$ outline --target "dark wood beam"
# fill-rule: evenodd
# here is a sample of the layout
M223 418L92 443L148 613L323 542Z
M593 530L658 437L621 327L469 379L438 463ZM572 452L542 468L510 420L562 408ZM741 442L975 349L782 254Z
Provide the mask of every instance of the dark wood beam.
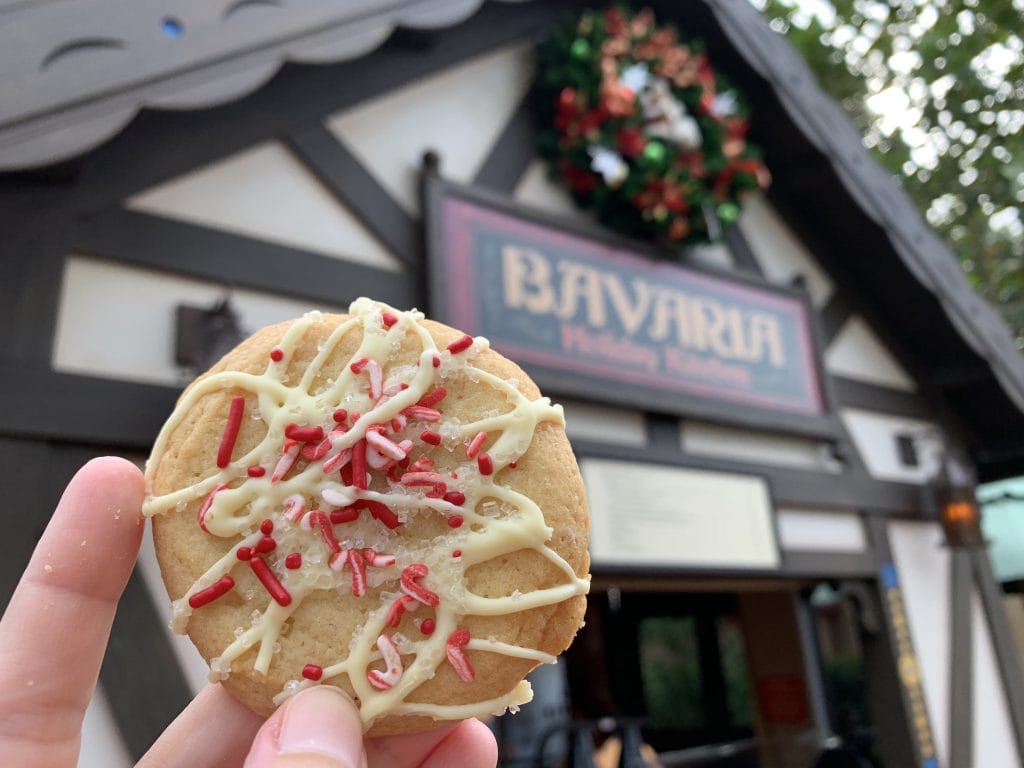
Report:
M763 277L764 273L752 250L746 237L739 225L732 225L724 228L723 234L725 242L738 270Z
M321 124L317 123L286 135L284 142L300 160L342 204L352 211L385 247L407 266L418 272L421 267L419 225L378 182L349 149Z
M826 349L835 339L846 322L852 314L852 309L843 291L839 289L834 291L820 311L819 316L823 345Z
M413 282L408 276L283 245L214 229L134 211L115 209L81 215L76 221L72 242L76 252L195 278L230 287L242 287L278 295L287 295L323 305L344 308L355 297L367 295L400 307L413 306L416 293Z
M974 705L973 618L971 607L972 582L970 553L962 549L953 549L951 553L950 591L951 600L949 628L950 632L949 753L949 768L971 768L974 764L974 726L975 716Z
M840 406L862 409L901 417L926 420L933 420L937 417L935 411L922 395L873 384L839 376L831 376Z
M536 155L536 128L528 97L521 102L495 143L478 171L474 180L474 184L510 194L514 191L530 163Z
M763 477L768 481L773 502L779 507L833 508L843 510L868 508L887 514L917 518L921 516L921 488L914 485L874 479L858 472L839 474L761 464L717 457L698 456L655 445L639 448L603 444L574 439L572 448L580 459L591 457L733 473Z
M164 420L171 412L179 391L175 388L67 374L0 361L0 400L6 404L0 411L0 435L103 445L148 451Z

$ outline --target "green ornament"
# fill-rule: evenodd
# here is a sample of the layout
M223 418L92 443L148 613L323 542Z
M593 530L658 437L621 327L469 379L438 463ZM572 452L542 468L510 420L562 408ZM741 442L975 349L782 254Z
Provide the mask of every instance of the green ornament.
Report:
M664 145L658 141L650 141L644 148L642 152L643 158L648 162L655 165L660 165L665 161L666 155L666 150Z
M581 38L577 38L572 43L570 47L570 52L573 58L580 60L586 59L590 56L591 50L591 46L588 40Z
M739 206L733 203L722 203L717 207L716 212L719 219L721 222L729 224L734 223L739 218L740 212Z

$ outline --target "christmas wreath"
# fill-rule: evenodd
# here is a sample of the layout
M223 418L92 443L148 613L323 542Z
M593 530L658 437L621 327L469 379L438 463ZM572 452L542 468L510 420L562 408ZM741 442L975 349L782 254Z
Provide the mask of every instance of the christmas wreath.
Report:
M605 11L586 11L577 21L538 47L539 74L534 92L541 117L541 151L580 204L593 209L601 221L620 232L674 246L711 240L722 224L734 221L739 215L739 191L768 185L769 176L756 150L745 141L748 123L741 95L715 74L698 42L681 43L674 27L656 25L650 8L634 14L615 6Z

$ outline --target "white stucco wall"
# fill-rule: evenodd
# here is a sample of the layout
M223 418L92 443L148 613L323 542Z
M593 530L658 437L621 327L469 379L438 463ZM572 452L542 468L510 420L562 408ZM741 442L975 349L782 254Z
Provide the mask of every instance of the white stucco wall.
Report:
M973 640L974 764L975 768L1002 766L1020 766L1021 762L1008 713L1007 704L993 648L991 634L979 595L975 592L972 596L971 614L973 623Z
M400 271L400 262L366 229L364 225L313 176L287 148L269 141L197 169L133 196L125 203L131 209L299 248L346 260L393 271Z
M174 385L182 383L181 373L174 362L174 340L175 306L180 303L201 306L212 306L226 295L223 287L212 283L80 256L70 256L66 263L60 298L52 360L53 367L60 371L152 383ZM238 312L242 329L250 333L263 326L297 317L312 309L344 311L342 307L314 306L308 303L248 290L234 289L230 294L232 303Z
M856 512L843 512L839 511L779 508L777 512L777 521L779 540L781 548L788 551L808 551L859 554L867 551L867 543L862 520Z
M948 765L950 657L950 574L951 562L948 549L943 546L943 535L938 524L901 521L889 523L888 532L893 558L902 589L911 636L919 663L925 702L932 728L932 734L939 763L944 768ZM978 763L982 766L1011 765L1007 763Z
M832 374L906 391L915 391L917 387L910 376L861 317L854 315L848 319L826 351L824 358L826 370Z
M102 688L98 686L88 706L83 723L81 747L78 768L128 768L133 764L130 755L122 739Z
M533 58L530 44L517 44L487 54L412 83L331 116L326 125L357 157L386 190L411 214L419 210L418 187L422 155L429 149L439 153L444 177L461 182L471 181L528 89L533 75Z

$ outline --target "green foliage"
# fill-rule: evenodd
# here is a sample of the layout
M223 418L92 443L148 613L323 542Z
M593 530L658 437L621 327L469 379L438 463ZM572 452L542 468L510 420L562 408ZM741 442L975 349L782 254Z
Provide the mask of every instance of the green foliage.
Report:
M650 726L657 728L681 730L698 729L704 725L702 706L700 656L698 651L695 618L651 617L643 620L639 626L641 673Z
M903 186L929 221L947 240L973 285L1001 310L1024 348L1024 106L1024 0L751 0L801 51L822 84L851 114L877 158L902 180Z

